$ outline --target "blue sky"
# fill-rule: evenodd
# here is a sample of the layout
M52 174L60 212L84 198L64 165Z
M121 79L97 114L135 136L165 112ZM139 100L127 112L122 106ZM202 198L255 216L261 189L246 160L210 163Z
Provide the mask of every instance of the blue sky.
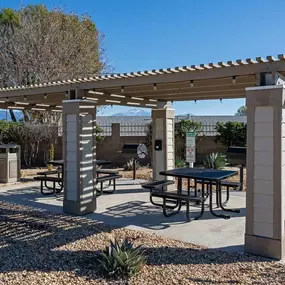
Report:
M54 0L0 0L0 8L6 7L19 8L20 4L24 5L39 3L45 3L48 7L61 6L66 7L66 10L80 14L87 13L91 15L99 30L105 34L105 45L109 61L116 72L125 72L178 66L232 60L243 58L280 54L285 52L285 40L283 34L283 28L285 24L285 0L241 0L237 1L223 0L145 0L141 1L129 0L64 0L60 1ZM244 105L244 100L237 100L211 101L185 102L175 103L176 114L192 113L198 115L208 115L233 114L239 106ZM108 115L120 111L127 110L123 107L104 108L104 114Z

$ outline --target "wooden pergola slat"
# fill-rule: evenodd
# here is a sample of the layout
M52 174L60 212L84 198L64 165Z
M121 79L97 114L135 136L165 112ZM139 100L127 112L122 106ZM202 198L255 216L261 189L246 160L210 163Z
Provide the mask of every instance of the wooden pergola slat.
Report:
M114 97L109 94L120 95L118 94L127 96L118 100L122 105L127 104L139 104L138 97L142 99L140 103L148 104L150 102L142 101L151 99L158 100L166 99L171 101L189 99L203 97L216 98L221 91L224 98L233 98L232 88L233 82L232 78L235 78L235 88L242 88L258 84L259 74L264 73L277 72L284 77L285 73L285 57L282 53L277 59L272 56L267 56L265 60L260 57L255 59L249 58L245 60L241 60L195 65L163 69L156 69L126 73L108 74L97 76L42 83L28 86L18 86L0 89L0 101L4 101L11 106L15 101L26 102L30 104L36 104L41 101L50 106L57 106L61 105L62 101L67 99L66 95L71 90L98 90L106 96L100 99L100 103L104 103L104 100L114 100ZM241 94L245 95L245 90ZM6 101L8 97L9 102Z

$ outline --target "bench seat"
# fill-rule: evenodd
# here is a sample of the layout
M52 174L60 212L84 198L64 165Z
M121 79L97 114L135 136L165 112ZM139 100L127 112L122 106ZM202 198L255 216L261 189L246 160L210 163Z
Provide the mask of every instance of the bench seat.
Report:
M58 170L51 170L42 172L38 172L37 175L45 175L43 176L58 174L62 173L61 169L56 169Z
M160 181L156 181L150 182L143 184L142 183L142 188L149 189L149 190L160 189L163 187L174 184L176 182L173 180L162 180Z
M49 177L41 176L37 176L39 177L34 177L34 180L39 181L55 182L62 182L62 178L57 177L53 177L47 176Z
M238 182L224 180L222 181L221 182L221 186L227 187L231 187L235 188L240 187L240 183ZM196 180L197 183L203 183L203 181L201 180ZM209 182L205 180L204 182L205 184L209 184ZM213 181L213 185L215 184Z
M180 193L167 191L163 188L168 185L172 185L176 182L173 180L162 180L158 181L155 181L142 184L142 188L149 189L150 191L150 201L153 205L163 207L163 214L168 217L177 213L181 211L182 202L185 202L186 206L186 215L188 222L194 218L190 219L190 202L194 202L196 204L201 204L201 213L193 219L198 219L203 215L204 209L204 205L205 197L197 196L189 196L191 195ZM162 203L154 202L152 198L160 198L164 201Z
M111 180L117 179L122 177L121 175L117 174L113 175L108 175L100 177L98 177L96 178L96 182L99 183Z
M35 181L39 181L41 182L40 186L40 190L43 195L47 195L59 193L62 191L63 187L63 179L59 177L43 176L38 176L33 178ZM48 182L52 182L53 186L53 187L48 186L47 183ZM56 183L58 183L60 187L58 188L56 187ZM45 192L44 187L49 190L51 191L46 191Z
M185 201L198 202L202 202L206 200L206 198L199 196L194 196L183 194L179 194L175 192L159 191L153 191L152 194L152 196L157 197L173 199L181 200Z
M108 170L96 170L96 174L106 174L113 175L117 175L120 173L118 171Z
M111 194L115 192L116 188L116 179L118 179L122 177L120 174L116 174L112 173L114 174L103 175L105 176L100 176L96 178L96 184L99 183L100 183L100 189L96 188L97 190L97 196L99 196L103 193L103 184L104 182L109 181L109 183L108 188L111 184L113 180L113 190L109 191L104 191L106 193L107 193Z

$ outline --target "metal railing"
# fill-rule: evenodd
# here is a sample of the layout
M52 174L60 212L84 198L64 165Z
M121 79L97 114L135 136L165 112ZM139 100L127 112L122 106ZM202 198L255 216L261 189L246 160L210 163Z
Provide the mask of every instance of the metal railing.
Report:
M148 132L149 128L148 124L147 124L126 123L120 125L120 136L146 136ZM211 136L216 136L217 132L215 128L217 124L214 124L210 122L211 123L204 123L202 126L201 130L198 135ZM111 136L112 134L112 124L108 125L102 125L100 126L103 130L102 136Z
M149 128L148 124L125 123L120 124L120 136L146 136L148 132ZM201 130L198 134L200 136L216 136L217 134L216 128L216 124L211 123L213 122L206 123L203 123ZM100 135L104 136L104 137L108 136L112 136L112 124L107 124L103 125L99 125L103 130L103 131ZM62 134L62 126L60 125L58 127L60 137Z

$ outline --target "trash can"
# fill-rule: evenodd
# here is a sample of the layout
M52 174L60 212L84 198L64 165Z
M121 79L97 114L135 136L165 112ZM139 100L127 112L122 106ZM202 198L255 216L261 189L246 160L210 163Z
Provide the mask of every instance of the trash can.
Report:
M4 145L0 145L0 181L1 183L5 183L16 182L20 180L21 154L20 147L19 145L11 144L2 144Z

